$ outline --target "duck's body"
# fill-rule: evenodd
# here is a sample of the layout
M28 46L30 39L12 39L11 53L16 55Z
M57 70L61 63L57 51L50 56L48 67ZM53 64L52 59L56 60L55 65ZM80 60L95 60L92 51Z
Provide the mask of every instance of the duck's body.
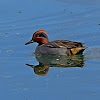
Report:
M85 43L71 41L65 40L57 40L49 42L48 41L48 37L47 33L43 30L40 30L36 32L33 34L32 40L25 44L26 45L30 43L35 42L39 43L39 44L36 48L35 53L45 55L69 55L78 54L82 54L83 52L87 47L82 45Z
M66 40L54 40L56 41L49 42L45 44L39 45L41 46L37 46L35 52L39 54L52 55L67 55L78 54L82 54L82 53L86 48L87 47L83 46L83 43L70 41Z

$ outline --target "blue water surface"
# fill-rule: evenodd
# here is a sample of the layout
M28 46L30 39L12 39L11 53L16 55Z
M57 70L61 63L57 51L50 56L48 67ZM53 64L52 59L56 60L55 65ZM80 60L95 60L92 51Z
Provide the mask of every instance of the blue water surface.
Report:
M99 7L100 1L98 0L60 0L1 0L0 5L0 100L41 100L96 100L100 100L100 5ZM25 43L31 39L32 35L35 31L42 29L45 30L48 33L50 41L55 40L69 40L78 41L86 43L87 48L84 53L84 63L83 67L75 66L77 67L68 67L64 68L59 66L60 67L50 67L48 74L44 76L38 75L34 73L34 69L25 64L35 65L39 64L35 57L34 53L37 43L32 44L25 47Z

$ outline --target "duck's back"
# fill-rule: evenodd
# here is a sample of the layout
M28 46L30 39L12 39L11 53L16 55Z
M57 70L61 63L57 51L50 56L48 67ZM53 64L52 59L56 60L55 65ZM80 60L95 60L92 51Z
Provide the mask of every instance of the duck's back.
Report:
M78 54L82 54L82 53L87 47L82 45L85 43L71 41L65 40L54 40L56 41L49 42L45 44L43 44L39 46L37 46L35 52L39 54L52 55L67 55Z

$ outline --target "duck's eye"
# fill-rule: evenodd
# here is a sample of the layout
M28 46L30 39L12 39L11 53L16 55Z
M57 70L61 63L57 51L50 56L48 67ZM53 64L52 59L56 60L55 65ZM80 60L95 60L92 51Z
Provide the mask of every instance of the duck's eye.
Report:
M39 33L34 36L37 37L43 37L47 39L48 39L48 37L45 33L41 32L43 33Z
M35 37L40 37L39 34L36 34Z
M42 32L42 33L39 34L39 38L40 37L48 38L46 34Z

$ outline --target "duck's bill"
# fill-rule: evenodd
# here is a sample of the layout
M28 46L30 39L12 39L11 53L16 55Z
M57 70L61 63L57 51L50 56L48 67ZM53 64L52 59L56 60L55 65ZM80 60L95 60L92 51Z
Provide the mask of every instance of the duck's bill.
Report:
M33 40L28 41L30 42L25 43L25 45L27 45L34 42Z

